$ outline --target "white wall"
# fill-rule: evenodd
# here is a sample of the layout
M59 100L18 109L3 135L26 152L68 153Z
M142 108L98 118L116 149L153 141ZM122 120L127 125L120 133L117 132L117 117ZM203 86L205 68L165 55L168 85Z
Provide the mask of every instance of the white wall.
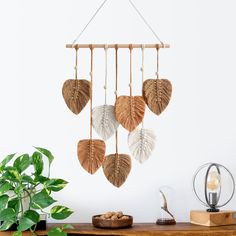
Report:
M10 0L0 2L0 20L1 24L0 51L0 105L1 109L0 138L1 157L13 152L32 152L32 145L46 147L54 153L56 158L52 172L53 176L67 179L70 183L60 194L54 195L58 200L74 209L75 213L68 221L73 222L90 222L92 215L110 210L120 210L133 215L136 222L154 222L159 214L157 188L162 185L169 185L175 189L174 204L177 221L188 221L189 210L202 208L193 195L191 187L192 175L198 166L210 161L218 162L228 167L235 176L236 169L235 157L236 149L235 141L236 129L235 122L236 118L235 101L236 72L235 68L236 46L235 24L236 20L234 0L178 0L162 0L134 1L164 41L171 44L171 48L161 50L161 74L173 83L173 95L170 105L161 116L157 117L147 110L145 119L146 127L154 128L157 134L157 146L150 160L141 165L134 160L131 173L125 184L119 189L112 186L105 178L101 169L93 176L86 173L79 164L76 154L76 148L78 140L89 137L88 107L78 116L73 115L67 108L61 95L61 88L64 81L73 77L74 52L64 46L73 40L100 3L100 0L50 0L20 0ZM110 0L79 42L95 43L126 42L148 43L155 42L155 39L130 7L128 1L120 1ZM94 106L103 103L103 92L102 85L104 77L103 50L95 51ZM120 93L128 93L128 50L119 50L122 63L120 70ZM140 59L140 52L134 51L134 92L138 94L141 90ZM155 50L146 50L146 78L152 77L155 69ZM89 79L89 51L81 50L80 73L81 77ZM113 103L114 77L113 52L109 51L109 101ZM127 153L126 130L120 128L120 152ZM107 153L114 153L114 137L107 142ZM228 207L234 209L236 201L235 197Z

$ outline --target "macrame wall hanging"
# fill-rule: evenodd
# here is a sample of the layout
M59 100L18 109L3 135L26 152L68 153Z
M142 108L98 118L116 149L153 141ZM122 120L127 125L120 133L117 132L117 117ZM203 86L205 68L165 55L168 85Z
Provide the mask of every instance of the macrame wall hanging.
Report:
M93 174L102 166L104 174L108 181L116 187L120 187L126 180L131 170L131 158L132 157L142 163L148 159L151 155L156 143L156 136L153 130L144 128L144 118L146 105L154 114L159 115L164 111L170 102L172 91L172 86L169 80L160 78L159 73L159 51L163 48L169 48L169 45L163 43L131 0L128 0L131 5L159 42L154 44L78 44L77 42L83 33L107 1L105 0L102 3L76 38L72 44L67 44L66 47L75 49L76 54L75 67L75 78L67 80L63 83L62 93L67 106L74 114L78 115L90 100L90 138L78 141L77 152L78 159L81 165L88 173ZM93 89L93 72L93 61L94 49L103 48L105 61L104 92L104 104L93 108ZM129 49L129 95L118 96L118 53L118 49ZM115 88L115 104L110 104L107 102L108 76L108 49L115 49L115 75L109 76L114 78ZM142 76L142 86L140 95L133 95L133 86L138 79L133 80L133 66L132 62L134 49L141 49L142 57L142 64L141 68ZM83 48L90 48L90 81L83 79L78 79L78 51ZM150 79L145 80L144 57L146 48L156 50L157 55L156 62L157 68L155 77ZM129 147L131 157L128 154L120 154L118 150L118 129L120 123L129 133L127 146ZM112 137L115 133L115 145L116 149L114 154L106 155L106 146L105 141ZM101 139L93 139L93 129L94 129ZM83 128L83 123L80 127Z

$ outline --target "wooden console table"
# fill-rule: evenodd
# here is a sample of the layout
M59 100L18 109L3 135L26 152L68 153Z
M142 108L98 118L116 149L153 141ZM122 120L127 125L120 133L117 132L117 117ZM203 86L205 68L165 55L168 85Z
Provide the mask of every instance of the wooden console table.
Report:
M91 224L73 224L75 229L68 231L68 235L71 236L82 235L86 236L90 235L111 236L170 236L232 236L236 235L236 225L227 226L211 227L206 227L193 225L189 223L178 223L177 225L163 226L159 226L155 224L151 223L141 223L139 224L134 224L133 227L125 229L119 229L115 230L103 229L94 228ZM0 236L11 236L13 232L0 232ZM37 234L42 236L43 235L47 235L47 231L38 231ZM26 232L28 233L24 233L24 236L31 236L31 232ZM56 226L55 224L48 224L49 228Z

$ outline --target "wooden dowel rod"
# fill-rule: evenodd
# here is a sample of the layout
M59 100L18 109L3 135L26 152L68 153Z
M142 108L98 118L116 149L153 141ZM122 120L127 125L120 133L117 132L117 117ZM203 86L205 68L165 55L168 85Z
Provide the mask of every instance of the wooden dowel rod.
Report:
M168 44L145 44L144 43L145 48L170 48L170 45ZM90 48L91 46L91 44L68 44L67 43L66 48ZM129 48L130 46L130 44L107 44L108 48L117 48L115 47L122 48ZM93 48L105 48L106 44L92 44ZM132 47L135 48L142 48L142 46L143 44L132 44Z

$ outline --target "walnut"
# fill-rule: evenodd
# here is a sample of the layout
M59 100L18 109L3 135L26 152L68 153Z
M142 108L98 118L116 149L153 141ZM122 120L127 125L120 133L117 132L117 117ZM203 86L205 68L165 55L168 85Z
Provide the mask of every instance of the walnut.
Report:
M117 217L120 218L123 216L123 212L122 211L118 211L120 212L117 212Z
M117 220L118 219L117 215L114 214L111 218L111 220Z

